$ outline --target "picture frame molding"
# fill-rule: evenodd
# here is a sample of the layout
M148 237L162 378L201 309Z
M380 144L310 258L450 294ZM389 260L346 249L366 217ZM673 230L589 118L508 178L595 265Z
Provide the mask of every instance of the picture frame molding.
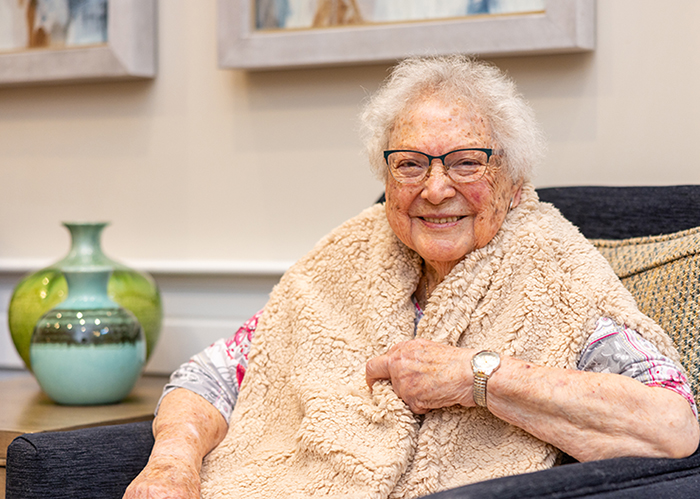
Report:
M14 86L30 84L61 83L69 83L85 81L102 81L155 78L157 71L156 37L157 33L157 0L108 0L108 39L106 44L78 46L73 47L25 49L11 52L0 52L0 86Z
M393 62L409 56L443 55L457 53L470 54L482 57L493 57L592 51L595 46L595 0L546 0L544 13L474 16L450 19L346 26L301 30L256 31L253 26L253 0L218 0L218 45L219 67L224 68L258 70L316 66Z

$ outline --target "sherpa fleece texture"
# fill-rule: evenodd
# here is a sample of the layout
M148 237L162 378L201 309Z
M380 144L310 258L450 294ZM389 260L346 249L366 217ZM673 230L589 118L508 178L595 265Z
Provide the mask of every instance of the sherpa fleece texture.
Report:
M202 471L202 498L293 498L312 497L411 498L477 481L552 467L559 452L554 447L499 419L483 408L449 407L416 417L394 393L389 382L379 382L371 393L365 383L365 362L397 343L414 337L414 306L411 299L421 273L421 258L397 239L388 224L383 205L371 207L332 232L287 272L273 291L257 329L248 369L226 438L206 459ZM553 206L539 202L531 184L524 187L522 203L508 215L500 231L488 245L467 255L432 293L416 333L419 337L454 346L493 350L541 365L573 369L585 339L590 335L598 318L605 316L632 327L677 362L679 357L667 335L640 311L599 252Z

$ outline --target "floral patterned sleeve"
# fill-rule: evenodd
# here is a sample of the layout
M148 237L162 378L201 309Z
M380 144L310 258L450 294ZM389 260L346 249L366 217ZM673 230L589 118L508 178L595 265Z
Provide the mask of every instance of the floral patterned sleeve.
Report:
M262 309L240 327L233 336L226 340L220 339L203 351L192 357L187 363L183 364L171 375L169 383L165 387L160 399L177 388L185 388L201 396L214 405L228 422L233 411L248 363L248 356L256 327L262 313Z
M655 346L640 336L635 330L620 325L608 318L600 318L596 325L596 329L587 341L581 354L577 367L580 370L605 373L614 373L629 376L649 386L657 386L669 389L683 396L689 403L696 417L698 416L698 410L686 376L682 371L673 361L661 354Z

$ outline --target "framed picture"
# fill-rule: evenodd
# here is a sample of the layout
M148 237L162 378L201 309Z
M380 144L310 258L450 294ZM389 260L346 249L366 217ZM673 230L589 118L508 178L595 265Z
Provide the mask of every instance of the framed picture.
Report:
M483 56L499 56L586 51L594 49L595 39L595 0L218 0L218 24L219 66L225 68L266 69L306 66L339 65L393 61L409 56L461 53Z
M156 0L0 0L0 85L4 86L36 83L53 83L142 78L153 78L156 73Z

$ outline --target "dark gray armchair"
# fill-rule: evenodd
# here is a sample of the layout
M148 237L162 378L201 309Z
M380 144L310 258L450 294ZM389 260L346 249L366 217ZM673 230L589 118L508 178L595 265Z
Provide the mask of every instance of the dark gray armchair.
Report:
M538 190L541 199L554 204L597 245L638 301L640 308L663 325L676 342L696 394L700 385L700 229L692 230L700 225L700 186L665 186L661 187L569 187ZM63 432L30 434L19 437L8 447L6 499L63 498L119 499L130 482L146 464L153 441L149 422ZM436 499L594 498L601 499L700 498L700 451L692 456L684 459L622 458L585 463L574 463L539 472L490 480L432 495ZM622 262L629 261L631 255L645 261L631 268Z

